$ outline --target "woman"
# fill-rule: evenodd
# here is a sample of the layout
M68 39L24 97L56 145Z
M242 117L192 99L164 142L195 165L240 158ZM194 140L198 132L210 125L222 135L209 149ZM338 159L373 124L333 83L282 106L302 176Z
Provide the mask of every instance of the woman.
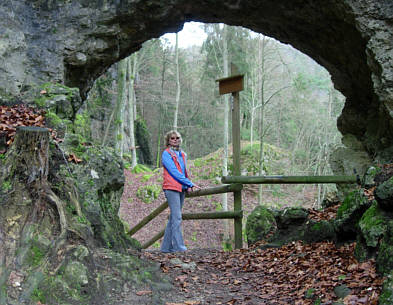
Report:
M162 163L164 168L163 179L163 188L170 210L170 214L160 251L166 253L187 251L187 249L184 243L181 228L182 217L181 212L183 205L185 196L185 192L190 192L200 188L189 180L186 168L186 154L179 148L182 141L180 133L176 131L172 130L165 135L165 140L166 148L162 154Z

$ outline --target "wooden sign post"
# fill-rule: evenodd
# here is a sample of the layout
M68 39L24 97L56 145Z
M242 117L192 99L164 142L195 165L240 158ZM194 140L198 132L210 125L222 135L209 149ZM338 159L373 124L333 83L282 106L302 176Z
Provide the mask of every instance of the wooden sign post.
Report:
M234 75L238 73L236 68L232 63L231 68L232 76L225 78L216 80L219 84L219 91L220 95L231 93L233 98L232 113L232 134L233 156L233 176L240 176L240 111L239 92L243 90L243 75ZM242 217L236 217L234 220L235 246L236 249L242 248ZM241 191L234 191L234 211L242 211Z

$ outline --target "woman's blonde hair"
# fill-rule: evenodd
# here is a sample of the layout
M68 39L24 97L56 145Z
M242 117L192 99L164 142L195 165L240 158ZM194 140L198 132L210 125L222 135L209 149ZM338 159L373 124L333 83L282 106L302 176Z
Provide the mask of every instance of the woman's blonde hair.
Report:
M175 130L170 130L172 131L167 132L165 135L164 139L166 147L170 146L169 145L169 141L172 136L175 135L179 137L180 142L179 144L183 143L182 142L182 138L180 133Z

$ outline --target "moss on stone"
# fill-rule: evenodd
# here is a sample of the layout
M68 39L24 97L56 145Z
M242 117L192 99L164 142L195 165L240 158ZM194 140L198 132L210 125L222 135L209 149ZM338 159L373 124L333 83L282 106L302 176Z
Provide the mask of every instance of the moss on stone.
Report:
M306 223L304 231L303 238L302 239L309 243L313 242L317 242L329 240L334 240L336 239L336 235L335 231L334 226L331 222L327 221L322 221L314 223L313 221L310 221Z
M382 291L380 295L378 304L381 305L389 305L393 304L393 272L392 270L385 280Z
M67 281L62 274L58 274L54 276L46 276L39 286L34 290L35 295L41 299L45 300L45 304L75 304L76 301L79 304L90 304L91 295L82 292L85 291L79 285L75 285ZM89 290L93 292L94 288L91 287Z
M76 114L82 103L79 93L79 88L70 88L61 84L48 82L43 84L37 89L37 93L34 102L39 108L45 109L47 113L46 115L48 127L54 127L58 131L67 128L73 130L74 125L72 123L75 119Z
M369 257L368 253L368 249L364 241L358 239L354 250L354 255L358 261L362 262L368 259Z
M9 192L12 188L12 184L11 181L7 180L6 180L2 182L1 187L1 191L5 193Z
M393 177L391 177L391 178L385 181L376 188L375 195L376 199L378 202L379 206L383 209L387 211L393 211Z
M340 206L337 211L337 217L338 219L343 218L343 217L352 206L356 203L356 199L358 195L358 192L356 191L352 191L346 196L343 202Z
M282 228L286 228L289 226L295 225L299 225L303 224L306 220L308 216L308 212L306 209L298 207L292 207L290 208L286 208L282 210L279 211L276 216L277 225L280 229Z
M385 217L383 213L378 206L376 201L374 201L371 207L364 213L359 222L359 226L362 234L365 239L367 246L372 247L377 247L379 240L385 233L387 228L386 223Z
M263 206L257 206L247 218L246 227L246 235L248 244L250 245L258 241L267 238L268 234L275 231L277 227L276 221L274 216L272 212L267 208Z
M369 188L375 185L375 177L382 172L381 168L377 166L372 166L368 168L362 180L362 186L366 188Z
M88 271L86 266L80 262L78 261L70 261L65 268L64 273L63 275L65 280L68 282L71 287L75 288L79 288L88 284L88 277L87 275Z
M338 238L344 240L355 240L359 229L359 221L364 213L371 205L371 203L366 196L364 196L364 189L357 189L348 193L340 207L339 207L335 221L335 228L338 234L337 235Z
M28 264L32 266L32 267L36 267L40 265L41 262L45 255L45 253L42 249L35 245L33 245L30 249L29 254L28 252L27 260Z
M390 220L387 224L387 231L381 242L378 250L378 254L376 260L377 271L384 275L389 273L393 268L393 254L392 256L393 250L393 220Z

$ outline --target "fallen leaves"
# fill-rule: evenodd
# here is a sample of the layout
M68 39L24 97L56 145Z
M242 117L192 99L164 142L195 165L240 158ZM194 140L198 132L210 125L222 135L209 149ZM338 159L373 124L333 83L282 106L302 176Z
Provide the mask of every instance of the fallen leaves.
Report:
M45 122L45 116L46 112L44 110L40 110L21 104L12 106L0 106L0 141L3 137L5 146L10 146L13 142L17 127L22 126L32 126L44 128L47 128ZM53 140L58 144L64 140L57 138L56 131L50 128L48 128L51 134ZM78 163L83 162L75 154L71 154L68 158L68 161ZM1 150L0 153L5 153L7 150ZM45 94L44 89L40 94Z
M8 106L0 106L0 134L6 137L6 144L11 145L13 141L17 126L31 126L44 127L45 125L44 111L37 110L26 106L21 104L10 107Z
M146 257L160 262L163 269L174 278L174 285L179 287L179 293L185 297L195 299L202 295L210 296L209 300L215 304L248 304L247 302L262 304L313 304L318 300L323 303L329 304L340 299L334 293L334 287L344 285L350 289L350 294L340 301L347 305L358 304L377 304L378 299L383 281L375 272L375 262L371 260L360 263L353 256L355 244L350 244L337 248L332 242L325 242L310 244L304 244L300 242L294 242L279 248L262 250L258 249L241 249L230 252L216 251L206 251L198 255L198 250L192 250L180 255L177 254L177 258L188 261L192 260L197 263L197 268L193 271L187 270L170 263L171 256L163 256L159 253L144 253ZM179 304L189 304L184 302Z
M341 205L339 204L332 206L327 208L323 210L319 210L311 209L309 210L309 214L308 219L310 220L319 221L323 221L323 220L327 221L335 218L337 213L338 207Z

